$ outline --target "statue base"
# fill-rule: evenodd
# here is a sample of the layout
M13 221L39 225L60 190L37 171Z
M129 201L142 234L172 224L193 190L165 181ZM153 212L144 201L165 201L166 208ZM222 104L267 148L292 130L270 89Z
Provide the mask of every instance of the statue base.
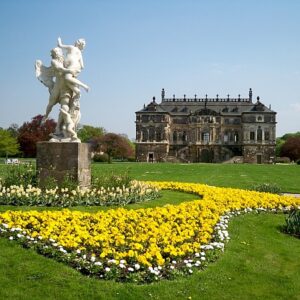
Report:
M64 142L37 142L37 169L39 184L40 188L46 186L48 182L54 179L59 186L68 178L73 181L81 187L89 187L91 183L91 155L88 144L84 143Z

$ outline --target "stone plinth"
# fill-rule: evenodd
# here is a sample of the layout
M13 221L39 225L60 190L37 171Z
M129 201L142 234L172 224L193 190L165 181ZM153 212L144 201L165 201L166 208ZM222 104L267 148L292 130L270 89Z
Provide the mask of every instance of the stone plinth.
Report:
M60 143L52 142L39 142L37 145L37 169L40 186L44 186L50 178L54 178L59 184L63 182L67 176L76 182L80 187L88 187L91 183L91 155L88 144L84 143L58 142Z

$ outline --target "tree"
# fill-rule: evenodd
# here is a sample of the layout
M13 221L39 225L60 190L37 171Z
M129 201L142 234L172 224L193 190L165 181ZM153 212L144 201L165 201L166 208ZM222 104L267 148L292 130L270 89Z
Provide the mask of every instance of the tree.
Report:
M33 117L31 122L26 122L19 128L18 133L18 141L20 144L21 151L23 152L24 157L36 157L36 146L37 142L44 141L48 141L50 137L50 134L54 132L56 126L56 122L52 119L48 119L46 122L42 123L43 115L38 115Z
M99 137L105 134L105 129L102 127L95 127L88 125L84 125L78 130L77 134L78 138L83 142L90 142L93 138L98 137Z
M111 163L111 159L114 158L122 158L120 159L127 158L133 155L132 147L130 145L125 137L114 133L108 133L92 140L92 146L95 151L100 151L106 153L108 156L108 163Z
M19 128L18 124L14 123L12 123L8 128L7 130L10 132L13 137L17 138L18 136L18 132Z
M10 132L9 131L4 129L0 129L0 156L14 155L18 153L19 153L19 145L16 138L12 136Z
M285 134L280 138L286 141L288 138L293 137L300 137L300 132L295 132L297 133L289 133Z
M300 136L295 136L297 137L289 137L285 143L282 146L280 154L282 156L288 157L292 160L295 161L299 159L300 159Z
M281 149L283 145L285 142L286 141L282 138L277 138L276 141L276 147L275 151L276 157L279 157L281 152Z

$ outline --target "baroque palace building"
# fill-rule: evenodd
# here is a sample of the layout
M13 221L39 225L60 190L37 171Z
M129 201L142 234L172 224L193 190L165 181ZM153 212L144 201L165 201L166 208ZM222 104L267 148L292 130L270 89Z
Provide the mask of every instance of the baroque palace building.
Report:
M136 112L136 161L147 162L180 161L185 162L221 162L272 163L275 157L276 123L276 112L265 106L258 97L256 102L252 102L252 90L250 89L248 98L241 98L239 94L237 98L232 98L228 95L224 98L219 98L218 94L215 98L198 98L196 94L194 98L187 98L185 94L183 98L166 98L164 88L161 94L161 103L157 103L154 96L151 103L144 105L143 109Z

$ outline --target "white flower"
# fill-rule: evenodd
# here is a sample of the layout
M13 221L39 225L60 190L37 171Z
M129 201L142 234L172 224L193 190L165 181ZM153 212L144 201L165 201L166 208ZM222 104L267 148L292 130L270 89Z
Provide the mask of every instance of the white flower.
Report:
M115 264L116 262L116 260L115 259L112 259L108 260L108 263L112 263Z
M196 261L195 266L197 267L201 265L201 262L200 261Z
M91 256L90 260L92 261L90 262L95 262L96 259L95 256Z
M110 270L109 266L108 268L107 266L105 269L106 272L109 272Z
M96 262L95 263L96 266L101 266L102 264L102 263L98 261Z
M85 254L81 257L85 260L86 259L86 255Z
M13 240L14 238L15 237L11 236L10 235L9 240Z
M120 262L119 267L123 269L124 267L125 269L125 265L121 263Z
M189 273L192 274L193 272L193 270L191 269L189 269Z
M129 266L128 271L133 272L134 270L131 266L130 268Z
M120 260L120 264L125 264L127 262L124 260Z
M78 248L76 251L77 254L80 254L81 252L80 248L79 250Z
M204 257L199 258L203 261L205 261L207 259Z
M140 265L139 264L135 264L134 266L136 270L139 270L140 269Z
M170 269L174 270L176 268L172 265L171 264Z

